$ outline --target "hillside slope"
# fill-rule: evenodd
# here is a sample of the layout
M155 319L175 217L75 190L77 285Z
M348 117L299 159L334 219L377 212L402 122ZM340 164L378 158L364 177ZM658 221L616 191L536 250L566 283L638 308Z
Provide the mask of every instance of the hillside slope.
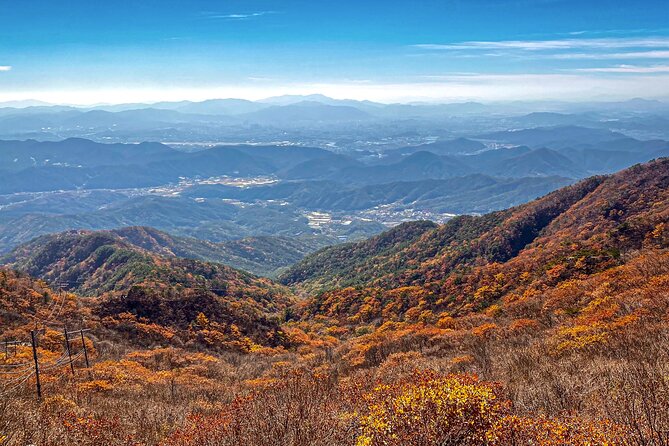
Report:
M317 282L328 288L361 284L374 285L383 284L387 287L399 286L410 280L405 277L415 277L416 281L428 280L426 269L439 265L445 269L456 266L461 268L478 260L490 262L507 260L535 238L544 227L601 184L603 177L595 177L562 189L522 206L481 216L459 216L440 226L427 231L415 240L397 239L398 246L392 251L375 249L375 238L355 244L350 248L356 255L345 252L347 246L335 246L309 256L284 273L280 278L282 283L307 285ZM347 258L347 266L334 270L317 266L327 264L328 256Z
M306 237L296 238L275 236L253 237L217 243L193 238L176 236L148 227L135 226L99 232L119 239L131 245L161 256L186 258L219 263L257 275L272 276L278 271L295 263L311 252L328 245L330 240L326 237ZM11 263L31 252L39 251L43 245L48 244L54 239L60 237L57 233L39 237L17 248L13 253L0 258L0 263ZM73 234L92 235L94 231L69 231Z
M478 217L460 216L441 226L425 230L414 239L388 238L391 244L380 246L375 242L389 236L385 233L369 241L322 250L294 267L282 279L300 290L327 289L300 303L285 330L298 333L306 345L315 345L314 339L340 341L334 355L340 370L375 370L377 374L400 373L411 381L421 367L440 372L469 372L503 384L520 416L576 416L578 420L598 420L589 432L615 423L626 438L620 441L610 431L597 441L563 438L547 444L662 444L668 427L669 388L667 384L669 340L669 159L660 159L607 176L590 178L517 208ZM538 439L501 444L543 444ZM340 269L329 270L328 261L342 264ZM541 424L536 433L551 430L549 424Z
M231 337L247 336L251 342L268 345L281 343L278 323L280 315L293 302L290 293L266 279L262 279L222 265L195 260L160 256L138 247L110 232L81 232L73 231L52 236L13 251L8 266L80 295L98 298L93 305L93 312L117 331L129 330L128 337L142 344L154 342L171 343L198 342L216 348L246 348L236 344L231 347ZM201 312L206 318L210 335L208 340L199 339L192 327Z
M517 208L478 217L459 217L439 227L428 229L411 241L397 240L390 246L377 247L373 240L352 245L329 248L311 256L283 277L299 289L330 288L299 305L293 325L311 336L336 336L343 343L337 355L351 368L398 367L398 361L410 369L426 362L441 370L472 371L506 384L516 406L528 413L589 413L635 428L637 438L657 438L653 426L667 426L668 420L629 412L630 408L644 405L664 414L669 403L665 379L669 324L669 159L661 159L605 177L594 177ZM346 258L343 268L333 271L318 266L336 258Z
M489 301L533 281L544 287L556 282L548 279L546 274L568 277L575 274L590 274L620 264L651 241L662 244L667 240L651 235L656 231L662 232L669 210L669 158L642 164L608 177L594 177L562 189L522 206L478 217L464 216L455 218L444 225L426 231L414 240L398 240L393 249L375 249L374 239L350 245L329 248L311 255L281 276L281 282L307 289L330 289L347 286L379 287L386 290L409 286L419 286L440 302L429 306L436 311L459 309L472 300ZM345 257L346 261L337 269L328 268L328 260ZM486 286L493 288L494 292L477 291ZM501 273L504 279L492 279Z

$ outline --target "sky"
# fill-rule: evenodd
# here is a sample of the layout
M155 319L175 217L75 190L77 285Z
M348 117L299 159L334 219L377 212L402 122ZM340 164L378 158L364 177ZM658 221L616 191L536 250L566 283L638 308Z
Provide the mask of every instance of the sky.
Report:
M136 0L93 1L89 0L0 0L0 102L33 99L56 103L83 104L196 100L232 97L252 100L286 94L323 94L337 98L364 99L382 102L436 102L532 100L616 100L634 98L669 99L669 2L665 0L299 0Z

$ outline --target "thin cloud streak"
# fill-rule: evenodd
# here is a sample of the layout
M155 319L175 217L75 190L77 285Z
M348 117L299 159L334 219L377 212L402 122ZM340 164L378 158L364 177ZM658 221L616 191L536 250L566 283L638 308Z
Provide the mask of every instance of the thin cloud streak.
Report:
M634 34L659 34L666 33L669 29L669 28L655 28L651 29L645 28L638 28L636 29L615 29L593 30L585 30L573 31L565 34L570 35L624 35L628 36Z
M258 11L260 12L243 13L221 14L215 14L206 16L210 19L240 20L244 20L277 13L274 11Z
M5 66L0 66L0 72L5 72L10 71L12 70L12 66L4 65Z
M604 60L627 59L669 59L669 50L655 50L653 51L621 52L613 53L573 53L559 54L545 55L542 57L547 58L563 60Z
M520 50L528 51L590 49L605 50L615 48L669 48L669 37L651 37L647 38L614 38L580 39L536 40L479 41L472 41L450 44L430 43L411 45L415 48L427 50Z
M573 72L592 73L634 73L638 74L663 73L669 73L669 65L657 66L645 66L620 65L613 67L589 68L572 69Z

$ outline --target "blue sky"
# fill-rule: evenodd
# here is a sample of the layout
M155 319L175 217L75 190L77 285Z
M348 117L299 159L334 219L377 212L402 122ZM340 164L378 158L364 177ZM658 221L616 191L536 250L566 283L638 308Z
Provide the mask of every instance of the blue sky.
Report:
M324 93L331 96L384 101L435 101L539 99L623 99L627 97L669 98L669 8L667 1L571 0L383 0L328 0L130 1L15 1L0 0L0 101L32 98L61 103L90 103L243 97L253 99L282 94Z

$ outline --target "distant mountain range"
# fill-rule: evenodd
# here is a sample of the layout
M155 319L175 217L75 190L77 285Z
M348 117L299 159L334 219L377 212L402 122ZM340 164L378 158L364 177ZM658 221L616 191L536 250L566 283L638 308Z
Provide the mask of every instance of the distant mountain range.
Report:
M634 100L625 102L576 104L553 102L532 103L528 102L485 104L473 102L446 104L415 103L409 104L384 104L365 101L335 99L320 95L277 97L255 102L241 99L213 99L200 102L183 101L146 104L136 103L84 107L58 106L34 102L0 104L0 138L35 138L57 140L72 136L86 137L100 141L156 140L163 141L207 141L234 138L238 141L276 138L289 132L292 139L306 136L304 130L329 133L336 129L339 134L357 133L388 136L391 129L428 135L443 134L442 127L447 126L454 134L471 136L484 130L559 126L579 126L632 133L636 135L655 135L668 139L669 104L657 101Z
M259 236L301 237L321 236L321 242L369 236L384 229L383 223L407 219L390 215L384 207L414 218L440 214L484 213L524 203L589 175L603 174L669 154L669 143L662 140L639 140L606 130L570 126L499 132L472 138L447 139L390 150L371 157L369 151L338 153L320 148L291 145L223 145L187 152L160 143L104 144L81 138L71 138L60 141L0 141L0 252L6 251L37 236L72 229L100 230L132 226L150 226L173 234L219 242ZM310 223L306 215L310 210L337 214L326 230ZM220 184L224 178L247 178L244 187ZM249 265L251 271L269 273L263 266ZM252 179L260 177L272 184L255 184Z
M632 164L669 154L669 143L661 140L640 141L607 131L577 127L555 127L483 135L488 139L526 146L489 150L479 142L462 138L394 150L374 164L364 163L349 155L333 153L319 148L245 145L221 146L192 153L185 153L157 143L145 143L133 145L96 143L85 139L73 138L58 142L16 141L0 141L0 194L77 189L118 189L157 186L195 177L272 175L289 180L327 180L359 185L458 177L476 173L498 177L560 176L577 179L593 174L608 173Z
M0 103L0 109L27 109L57 107L71 109L95 109L109 111L117 111L146 108L174 110L203 113L214 108L218 110L226 109L229 114L239 114L254 111L263 107L291 105L303 102L316 102L327 105L355 106L362 109L366 107L380 109L416 108L453 110L462 109L468 112L479 111L502 113L520 112L530 110L537 114L548 113L563 115L569 112L578 113L587 110L594 112L602 112L616 110L624 112L664 111L669 109L667 102L637 98L625 101L595 101L580 103L552 101L521 101L490 103L486 104L477 102L437 103L420 102L385 104L367 100L337 99L320 94L311 94L307 95L283 95L254 101L232 98L211 99L197 102L184 100L185 101L148 103L131 103L111 105L79 106L80 107L56 105L36 100L14 101Z
M321 246L367 238L404 221L427 219L443 222L458 214L483 214L522 204L592 175L608 174L633 165L669 155L669 106L662 102L638 100L619 103L566 104L562 103L450 104L383 104L312 95L275 97L260 101L230 99L113 105L82 108L35 103L15 104L0 108L0 254L38 237L70 230L115 230L131 226L150 227L171 235L159 235L147 232L146 237L167 243L164 248L176 255L219 261L259 274L270 275Z

